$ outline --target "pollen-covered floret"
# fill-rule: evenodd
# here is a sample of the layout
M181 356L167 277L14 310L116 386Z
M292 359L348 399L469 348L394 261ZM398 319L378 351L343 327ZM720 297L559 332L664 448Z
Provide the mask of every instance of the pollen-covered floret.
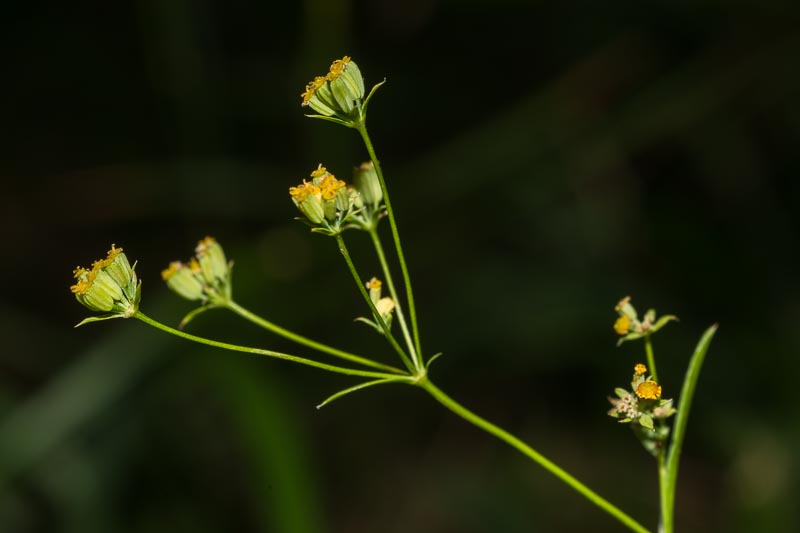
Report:
M636 394L639 398L646 399L655 400L661 398L662 387L655 382L651 380L647 380L638 385L636 389Z

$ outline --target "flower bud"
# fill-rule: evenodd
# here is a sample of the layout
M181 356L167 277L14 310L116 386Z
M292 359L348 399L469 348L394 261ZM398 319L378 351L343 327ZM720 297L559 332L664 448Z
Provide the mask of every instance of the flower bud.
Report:
M383 199L383 192L376 172L372 162L365 162L354 169L353 180L355 188L360 194L365 204L369 206L375 210Z
M207 284L213 286L225 283L229 276L229 266L222 248L213 237L208 237L198 242L195 251L195 256L200 266Z
M231 264L227 259L221 246L213 237L207 237L199 241L195 249L195 255L186 264L179 261L173 261L161 274L168 287L182 297L192 301L199 301L205 304L222 305L230 300L232 291L231 274Z
M93 317L82 321L79 325L92 321L118 317L127 318L136 313L140 299L140 286L135 273L121 249L112 245L105 259L95 261L90 269L79 267L74 270L74 277L77 281L70 289L80 303L92 311L111 313L105 317Z
M189 300L205 300L206 296L204 290L203 282L192 272L190 266L179 261L172 261L168 268L162 271L162 279L167 283L168 287L182 297Z

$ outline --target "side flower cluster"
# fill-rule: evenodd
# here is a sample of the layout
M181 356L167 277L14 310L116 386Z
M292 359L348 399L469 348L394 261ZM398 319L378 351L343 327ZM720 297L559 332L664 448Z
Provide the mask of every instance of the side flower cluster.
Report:
M94 261L91 268L77 267L74 271L74 278L78 281L69 288L80 303L92 311L109 313L105 316L88 318L77 324L79 326L89 322L114 318L129 318L137 312L141 296L141 282L137 280L135 272L124 253L122 248L117 248L112 244L106 258Z
M614 324L614 330L620 337L618 345L624 342L641 338L657 332L669 322L678 320L676 316L672 315L665 315L657 319L655 309L649 309L640 321L636 310L630 302L631 297L627 296L619 301L615 308L615 310L619 315Z
M232 289L231 280L232 263L228 262L222 248L214 238L207 237L199 241L195 249L195 255L188 262L174 261L161 273L163 279L171 290L186 299L212 305L221 305L230 301Z
M655 426L654 421L664 420L675 414L676 410L673 406L673 399L662 399L662 388L651 376L647 375L647 369L644 364L640 363L635 366L630 389L620 388L615 388L616 398L612 397L607 398L613 407L607 412L612 418L617 418L620 423L632 424L640 429L644 430L639 436L646 448L652 452L658 448L668 435L669 429L663 425Z
M304 180L298 185L289 188L290 197L295 205L305 217L304 221L312 226L312 230L330 235L336 235L345 229L347 224L363 205L358 191L353 187L338 179L320 164L310 175L311 181Z
M382 281L373 276L365 285L369 292L369 296L377 311L379 316L375 318L380 320L386 324L387 328L391 328L393 313L397 303L389 296L382 296ZM379 333L384 334L383 328L375 321L362 317L357 317L356 321L364 322L372 327Z

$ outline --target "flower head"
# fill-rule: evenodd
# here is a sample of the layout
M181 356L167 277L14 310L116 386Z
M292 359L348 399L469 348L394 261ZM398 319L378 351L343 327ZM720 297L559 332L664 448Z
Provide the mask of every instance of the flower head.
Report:
M137 311L141 295L139 282L134 271L135 264L132 268L122 249L112 245L105 258L94 261L90 270L79 266L73 272L76 283L69 288L80 303L92 311L110 313L102 317L89 317L77 325L82 325L88 322L113 318L127 318L134 315Z
M647 370L646 366L641 363L639 363L635 365L634 369L634 373L637 375L642 375L646 374Z
M363 121L366 115L367 104L371 96L380 84L375 86L365 100L365 86L359 67L349 56L333 61L327 74L323 76L315 76L306 86L301 95L302 100L301 105L310 107L319 114L309 116L331 120L352 127Z
M161 274L168 287L182 297L194 301L199 301L205 304L220 305L224 304L230 300L232 291L231 276L232 263L228 261L220 244L212 237L207 237L199 241L195 249L195 255L185 263L178 261L173 261Z
M295 205L305 217L306 222L315 227L312 231L322 232L331 235L336 235L344 229L346 224L357 211L358 192L351 188L343 181L338 179L321 164L316 169L310 173L311 181L304 180L299 184L289 188L290 197Z
M619 345L626 341L638 339L655 333L669 322L678 319L673 315L665 315L656 320L656 312L652 308L645 313L643 318L639 317L637 311L631 303L631 297L627 296L619 301L614 309L619 315L614 324L614 328L617 334L621 336L617 344Z
M638 397L643 399L654 400L659 399L661 396L662 387L654 381L650 380L646 380L639 384L635 392Z

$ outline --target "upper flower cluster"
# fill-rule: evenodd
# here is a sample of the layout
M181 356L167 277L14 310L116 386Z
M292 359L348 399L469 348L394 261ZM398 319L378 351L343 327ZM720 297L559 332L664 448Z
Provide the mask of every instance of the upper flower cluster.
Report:
M618 342L620 344L626 341L637 339L655 333L670 321L678 319L673 315L665 315L656 320L656 314L655 310L651 309L646 312L642 320L639 319L636 309L630 303L631 297L627 296L619 301L615 308L619 316L614 324L614 329L618 335L622 336Z
M122 248L117 248L112 244L106 258L94 261L90 269L78 267L74 270L74 278L78 281L69 288L80 303L91 310L111 314L101 317L95 317L87 318L78 325L93 321L119 317L128 318L136 313L141 296L140 283L137 279L134 269L129 263Z
M327 75L314 77L307 85L301 94L303 107L311 107L320 115L310 115L319 118L323 118L349 126L354 127L363 121L366 115L366 107L371 96L380 84L376 85L365 99L365 86L359 67L349 56L345 56L332 62Z

